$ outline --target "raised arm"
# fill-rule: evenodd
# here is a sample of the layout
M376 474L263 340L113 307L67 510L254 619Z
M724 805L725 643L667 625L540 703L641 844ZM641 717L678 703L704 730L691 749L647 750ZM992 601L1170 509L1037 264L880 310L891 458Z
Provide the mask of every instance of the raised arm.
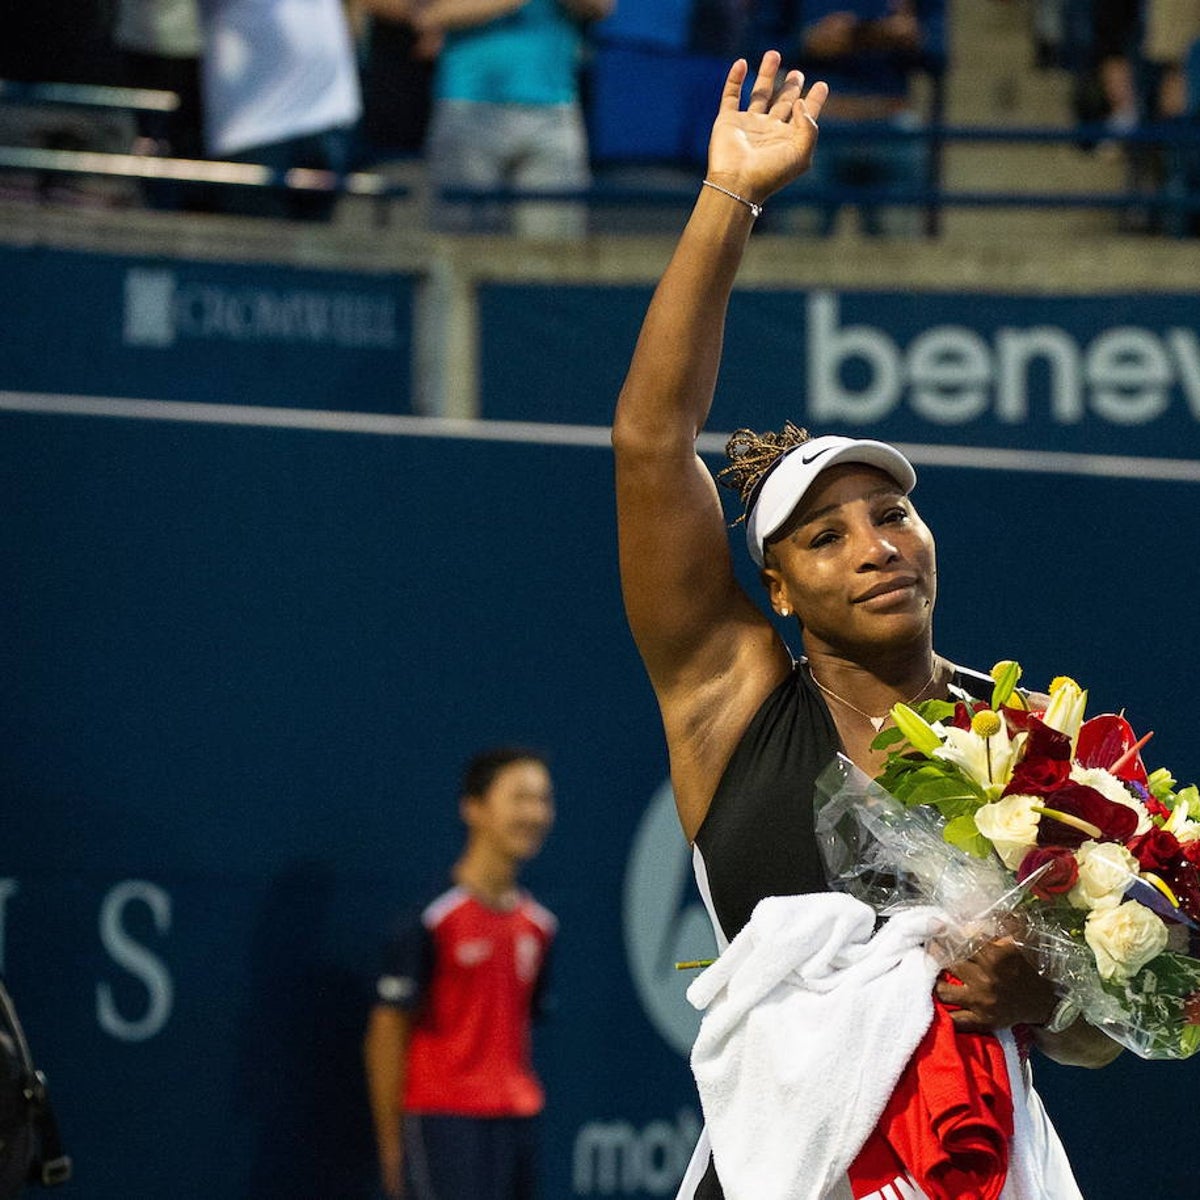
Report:
M729 71L710 141L707 180L718 187L702 187L690 220L652 299L617 407L614 424L621 578L628 620L662 708L681 818L689 836L698 826L729 752L757 705L791 668L788 652L764 616L735 583L722 512L711 475L695 452L695 441L707 418L718 373L727 305L754 219L753 209L801 173L809 164L816 139L816 121L828 90L820 82L802 99L803 76L793 70L776 94L779 54L764 55L747 109L741 109L740 96L748 65L741 59Z

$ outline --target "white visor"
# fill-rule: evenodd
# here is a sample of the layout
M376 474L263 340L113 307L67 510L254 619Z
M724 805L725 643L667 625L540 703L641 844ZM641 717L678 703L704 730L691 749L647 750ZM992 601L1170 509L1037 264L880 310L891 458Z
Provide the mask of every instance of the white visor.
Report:
M822 472L837 464L859 463L880 469L895 479L906 495L911 491L916 481L915 471L905 456L894 447L882 442L832 435L814 438L790 450L767 474L746 517L747 542L751 557L759 567L765 566L764 549L767 542L788 520L812 484Z

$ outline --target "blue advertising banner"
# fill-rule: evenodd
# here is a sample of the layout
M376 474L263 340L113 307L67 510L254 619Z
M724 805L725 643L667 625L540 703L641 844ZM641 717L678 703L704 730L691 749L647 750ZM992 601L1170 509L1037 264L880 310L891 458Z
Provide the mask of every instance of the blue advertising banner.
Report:
M24 391L302 407L397 413L411 411L412 276L311 270L263 264L132 258L49 249L0 247L0 277L6 281L0 305L5 388Z
M714 429L778 428L787 417L818 432L861 431L898 442L1194 457L1200 449L1200 295L1027 296L929 292L904 293L744 289L735 293L730 307L723 367L709 425ZM651 293L646 288L536 287L489 284L483 291L483 414L607 424Z
M659 716L623 619L616 571L611 458L601 432L590 445L546 428L519 442L350 432L0 412L0 788L0 962L51 1085L77 1175L61 1196L103 1200L170 1196L178 1200L370 1200L374 1168L360 1050L372 979L390 921L440 881L460 846L456 791L461 761L479 746L513 740L547 748L558 793L558 825L526 881L560 919L554 1014L537 1033L536 1056L550 1097L543 1125L544 1197L671 1197L700 1125L685 1054L698 1024L674 961L705 956L712 946L672 808ZM1091 688L1092 711L1125 708L1136 727L1157 730L1147 758L1196 779L1194 613L1200 586L1200 514L1196 486L1134 477L1070 478L943 466L922 468L915 500L939 539L939 648L954 659L986 669L997 658L1019 657L1033 683L1067 671ZM1187 1149L1164 1139L1193 1095L1197 1064L1145 1064L1128 1056L1099 1073L1034 1062L1038 1083L1091 1200L1192 1194ZM760 587L740 543L734 554L752 596Z

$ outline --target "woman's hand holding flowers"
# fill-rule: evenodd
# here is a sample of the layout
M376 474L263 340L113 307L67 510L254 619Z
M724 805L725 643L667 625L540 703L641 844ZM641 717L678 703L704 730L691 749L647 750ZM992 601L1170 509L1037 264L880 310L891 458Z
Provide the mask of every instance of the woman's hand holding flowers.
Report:
M952 966L949 972L961 982L953 984L943 975L935 989L938 999L954 1009L952 1019L959 1032L978 1032L1009 1028L1016 1024L1041 1025L1047 1022L1057 1003L1054 987L1038 973L1035 967L1011 938L1003 938L986 945L971 957Z

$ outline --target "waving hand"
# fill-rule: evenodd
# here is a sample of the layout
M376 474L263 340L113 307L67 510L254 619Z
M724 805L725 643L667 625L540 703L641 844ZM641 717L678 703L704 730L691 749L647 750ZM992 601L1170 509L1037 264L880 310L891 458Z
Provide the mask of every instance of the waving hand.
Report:
M744 58L734 63L727 77L709 145L708 178L759 203L801 174L809 166L817 137L817 121L829 90L823 81L813 85L806 96L801 96L805 77L797 70L788 71L781 88L775 89L781 59L777 51L769 51L763 56L747 107L741 108L741 90L749 68Z

